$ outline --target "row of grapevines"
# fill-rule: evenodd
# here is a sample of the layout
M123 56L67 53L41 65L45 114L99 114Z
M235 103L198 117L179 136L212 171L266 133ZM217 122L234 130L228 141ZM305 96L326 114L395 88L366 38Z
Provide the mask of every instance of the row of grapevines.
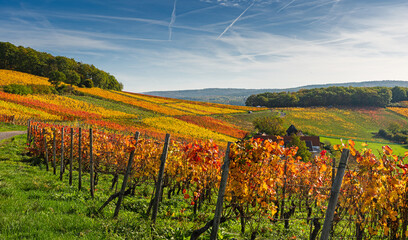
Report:
M320 192L320 187L327 186L331 175L331 170L321 158L314 163L305 163L295 157L296 148L283 148L283 142L276 142L256 140L250 140L237 143L232 145L229 157L231 161L230 174L225 201L226 217L230 219L241 218L244 232L247 223L260 218L277 219L281 200L301 203L302 201L311 208L312 203L324 201L327 195ZM165 173L165 181L164 185L170 197L178 193L183 194L185 200L198 212L205 204L214 205L215 196L219 188L222 162L219 147L209 140L190 143L181 143L174 140L170 143ZM147 139L141 139L136 143L133 137L107 133L95 130L93 135L94 143L93 148L95 169L97 173L106 173L115 175L124 173L130 151L135 148L135 157L132 168L131 184L151 183L156 181L163 143ZM34 142L29 151L39 156L44 148L44 136L47 141L47 149L50 154L53 150L53 139L56 138L56 152L61 153L62 132L64 132L64 164L66 165L70 156L70 130L61 126L35 122L36 127L33 131ZM86 130L82 135L82 150L78 153L78 129L74 128L73 156L76 160L81 154L83 171L89 171L89 134ZM300 185L314 186L308 190ZM56 165L60 164L60 155ZM75 160L74 168L79 163ZM45 128L45 136L41 133Z
M332 173L331 160L324 151L309 162L303 162L296 154L297 148L285 148L282 141L275 142L253 139L232 144L229 155L230 163L229 175L224 204L224 216L228 219L240 219L241 231L245 232L245 226L251 223L251 230L260 231L258 223L266 219L271 225L282 219L289 228L289 220L302 217L308 222L313 218L318 219L323 217L332 184ZM336 146L336 149L349 148L353 156L345 175L334 221L334 233L348 237L362 239L374 237L396 239L403 238L407 235L408 217L408 164L403 163L404 159L393 155L391 148L385 147L380 157L376 157L370 149L364 149L360 152L356 151L353 142L349 140L349 144ZM183 143L171 140L164 178L168 197L181 193L187 202L198 212L204 205L214 206L214 198L219 187L222 161L219 147L211 141L199 141L192 143ZM94 133L94 159L96 171L100 173L123 174L130 151L136 149L131 179L132 184L151 184L155 182L159 167L163 143L147 139L140 139L137 143L133 137L102 132L97 130ZM52 152L54 135L57 143L62 141L61 132L64 131L64 149L70 149L70 136L68 128L42 123L34 123L37 128L33 131L34 143L29 150L36 155L41 154L45 136L48 151ZM75 146L73 153L75 160L81 154L85 171L89 165L89 132L83 132L82 152L78 152ZM74 146L78 145L78 129L74 129ZM65 150L64 160L66 165L70 152ZM57 144L55 149L60 152L60 144ZM346 226L349 231L341 231ZM42 135L43 128L47 134Z

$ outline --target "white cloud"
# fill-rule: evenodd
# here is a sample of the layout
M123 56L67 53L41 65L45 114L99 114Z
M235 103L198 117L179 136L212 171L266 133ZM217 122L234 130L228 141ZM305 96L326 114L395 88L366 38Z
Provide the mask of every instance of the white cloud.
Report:
M198 88L213 87L284 88L309 84L392 79L408 80L408 69L406 65L408 58L408 22L400 20L407 19L408 7L398 6L398 8L389 7L369 16L360 16L358 12L329 31L320 30L315 32L315 39L303 38L298 38L251 30L247 28L240 28L236 31L232 31L219 41L215 41L209 36L203 37L195 44L199 46L193 51L185 49L162 49L154 55L150 55L150 61L155 62L156 69L169 69L178 75L174 77L170 74L167 80L176 79L185 79L185 84L180 84L178 89L199 85ZM188 79L195 76L196 81L192 85ZM155 90L152 85L149 90ZM377 14L382 14L380 19ZM178 88L173 85L173 89Z

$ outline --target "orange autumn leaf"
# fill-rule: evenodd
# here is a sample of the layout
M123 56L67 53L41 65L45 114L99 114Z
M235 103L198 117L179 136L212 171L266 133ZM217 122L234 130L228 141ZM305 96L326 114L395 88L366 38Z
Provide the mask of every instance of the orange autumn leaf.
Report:
M394 152L393 151L388 145L381 147L383 148L383 152L388 155L390 155Z
M351 147L354 147L355 145L354 141L351 139L349 139L348 142Z

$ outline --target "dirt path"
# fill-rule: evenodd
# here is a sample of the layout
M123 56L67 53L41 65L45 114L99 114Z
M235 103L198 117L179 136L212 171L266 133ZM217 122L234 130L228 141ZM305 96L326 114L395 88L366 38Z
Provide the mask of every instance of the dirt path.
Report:
M17 135L25 134L27 132L25 131L9 131L7 132L0 132L0 141L5 139L10 138Z

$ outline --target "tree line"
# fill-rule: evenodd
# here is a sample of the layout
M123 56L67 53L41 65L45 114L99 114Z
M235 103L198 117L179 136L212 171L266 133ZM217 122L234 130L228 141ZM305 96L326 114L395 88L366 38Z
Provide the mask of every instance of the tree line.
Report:
M26 48L22 46L16 46L8 42L0 42L0 69L14 70L32 74L34 75L46 77L69 84L82 87L98 87L103 89L122 90L123 86L122 83L118 82L114 76L97 68L93 65L85 64L74 60L74 59L61 56L54 56L48 53L37 51L31 48Z
M302 89L296 92L274 92L276 93L267 92L259 94L255 94L248 97L246 101L246 106L284 107L300 107L323 106L347 106L351 107L358 106L367 106L384 107L393 102L396 102L408 100L408 88L400 87L397 86L392 88L386 87L333 87L309 89Z

